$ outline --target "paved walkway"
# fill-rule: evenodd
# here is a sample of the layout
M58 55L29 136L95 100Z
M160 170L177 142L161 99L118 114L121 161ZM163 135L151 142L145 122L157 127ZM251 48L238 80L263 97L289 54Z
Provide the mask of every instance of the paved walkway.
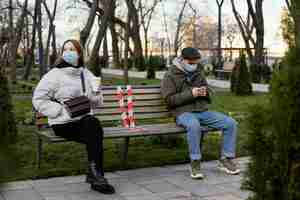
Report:
M189 177L188 164L159 167L145 168L133 170L119 171L111 173L106 173L106 176L116 189L117 193L113 195L104 195L91 190L88 184L84 182L85 176L80 176L62 177L46 179L15 182L10 183L0 191L0 200L240 200L248 198L249 192L240 190L242 175L238 175L230 176L216 170L217 161L203 162L203 172L207 177L203 180L193 180ZM240 158L236 160L244 173L246 165L248 159L246 158Z
M230 87L230 82L228 81L219 80L211 79L207 79L209 85L216 87L225 89L229 89ZM253 90L253 91L260 92L268 92L269 90L269 85L267 84L252 84ZM123 70L102 68L102 72L105 74L109 74L114 75L123 76ZM147 72L141 72L133 71L129 71L128 73L129 77L142 78L146 78ZM165 71L157 71L156 74L156 78L158 79L162 79L164 75Z

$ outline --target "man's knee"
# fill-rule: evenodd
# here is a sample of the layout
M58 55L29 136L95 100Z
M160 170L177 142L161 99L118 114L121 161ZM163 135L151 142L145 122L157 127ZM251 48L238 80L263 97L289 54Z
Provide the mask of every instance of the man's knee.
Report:
M226 126L228 127L235 128L237 127L238 123L236 120L231 117L227 117L225 121L226 122Z
M178 118L177 123L182 126L188 130L195 132L200 132L201 130L201 126L199 121L196 117L195 118L193 114L189 113L184 113Z

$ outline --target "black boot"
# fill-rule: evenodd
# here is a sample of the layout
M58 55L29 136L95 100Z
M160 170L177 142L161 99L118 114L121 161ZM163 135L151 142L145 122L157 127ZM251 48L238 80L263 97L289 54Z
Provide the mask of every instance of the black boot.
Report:
M113 186L109 184L107 180L104 178L103 173L102 173L97 170L96 163L94 162L90 162L88 168L88 173L86 178L86 182L90 183L92 189L102 193L105 194L114 194L115 192L115 190Z

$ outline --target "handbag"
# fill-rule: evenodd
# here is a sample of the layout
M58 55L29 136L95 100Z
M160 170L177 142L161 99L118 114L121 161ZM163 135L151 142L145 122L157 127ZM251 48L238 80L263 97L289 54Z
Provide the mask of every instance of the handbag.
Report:
M90 113L91 109L91 104L89 99L86 95L82 95L80 96L79 96L63 102L65 106L65 107L69 114L71 118L73 118ZM80 73L81 82L82 86L83 94L85 94L86 88L85 90L85 85L83 72Z

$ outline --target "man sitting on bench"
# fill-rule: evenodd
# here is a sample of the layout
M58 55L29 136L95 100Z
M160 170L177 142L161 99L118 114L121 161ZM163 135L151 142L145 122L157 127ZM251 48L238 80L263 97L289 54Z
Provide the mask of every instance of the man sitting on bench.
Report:
M200 179L204 177L200 170L201 153L200 149L201 129L201 125L205 125L217 129L222 130L223 134L223 143L221 157L219 161L219 169L229 174L238 174L240 171L232 160L235 156L235 152L237 129L237 122L229 116L216 112L208 111L208 105L210 101L207 82L201 70L198 66L201 56L198 50L194 48L188 47L182 50L180 57L173 60L173 64L163 78L161 85L161 89L162 95L166 102L171 112L176 118L176 123L187 130L187 139L189 147L189 151L191 162L191 178L200 178Z

